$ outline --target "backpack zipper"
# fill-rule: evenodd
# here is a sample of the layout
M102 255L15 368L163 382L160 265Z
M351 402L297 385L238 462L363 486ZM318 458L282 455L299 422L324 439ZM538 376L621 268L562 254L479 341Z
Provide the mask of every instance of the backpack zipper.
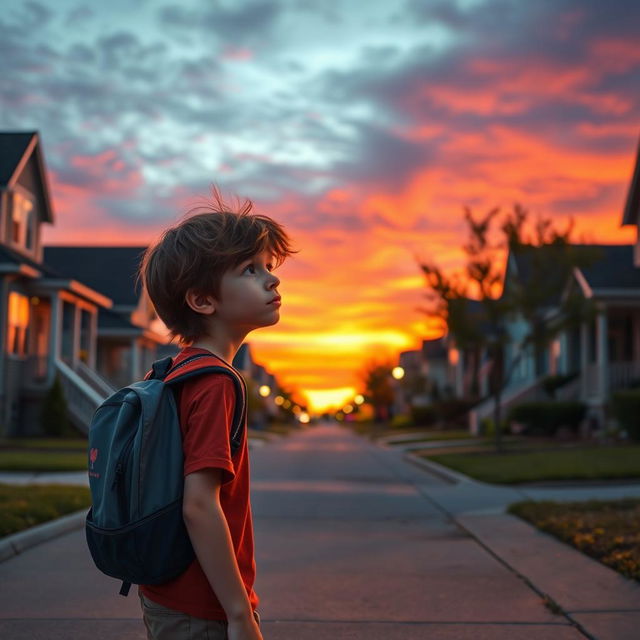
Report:
M126 499L124 481L124 473L133 445L135 439L135 435L128 440L122 453L116 464L114 479L111 486L112 490L116 489L118 496L118 506L120 513L120 517L125 521L129 519L129 514L125 512L125 505Z

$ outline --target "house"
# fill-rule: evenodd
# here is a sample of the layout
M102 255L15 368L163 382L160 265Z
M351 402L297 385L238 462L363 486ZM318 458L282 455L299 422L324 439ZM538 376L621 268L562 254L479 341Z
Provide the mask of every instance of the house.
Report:
M39 434L41 404L57 377L61 382L72 422L85 431L96 407L117 388L143 377L154 360L178 352L177 345L169 343L146 292L136 284L137 267L145 247L42 246L42 224L54 224L54 215L40 138L37 132L0 132L0 344L4 345L0 352L0 436ZM234 358L234 366L258 384L268 384L274 393L278 386L274 377L252 360L249 345L244 343ZM266 404L269 412L276 409L272 400Z
M44 250L44 258L47 264L66 276L80 278L92 288L103 293L114 302L110 309L101 309L98 315L97 340L97 356L93 367L110 385L116 388L124 386L133 380L141 379L158 356L158 349L168 341L165 333L155 327L161 326L151 302L143 287L136 284L136 275L139 262L147 247L46 246ZM177 352L175 345L173 351Z
M91 376L96 362L97 319L100 309L110 309L113 304L109 297L78 279L61 274L43 261L42 224L54 224L54 215L41 143L37 132L0 132L0 344L4 345L0 352L0 430L2 435L27 434L38 429L40 405L55 377L59 376L66 393L72 418L83 421L102 396L95 388L101 384Z
M434 339L423 340L421 349L404 351L399 354L398 365L404 372L402 379L392 381L394 396L394 402L393 411L394 415L407 413L412 406L425 406L430 404L443 393L453 390L453 378L448 361L448 352L447 341L445 337Z
M577 253L595 253L597 259L589 265L574 268L571 273L558 275L567 280L563 295L577 294L595 305L596 315L593 320L584 322L579 326L563 330L547 348L536 354L530 349L519 355L518 342L529 329L521 318L513 318L506 328L511 338L505 349L505 371L520 356L502 395L502 411L523 401L547 399L541 383L549 375L573 375L574 379L559 390L558 398L580 400L588 406L588 422L597 427L604 427L608 421L607 406L612 393L618 390L640 385L640 144L624 209L621 226L634 224L638 231L635 245L571 245ZM552 253L554 247L532 247L520 254L510 254L505 277L505 289L516 275L526 282L533 251ZM492 414L494 400L488 399L475 407L470 416L471 431L477 433L480 420ZM548 300L546 321L550 322L557 318L557 301Z

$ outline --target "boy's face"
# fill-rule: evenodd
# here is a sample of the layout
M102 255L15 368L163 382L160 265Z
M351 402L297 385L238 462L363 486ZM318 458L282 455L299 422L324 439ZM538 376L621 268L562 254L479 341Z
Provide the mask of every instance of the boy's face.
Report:
M275 288L280 284L280 280L272 272L274 261L271 252L266 251L242 262L235 268L226 272L221 279L220 299L217 303L213 318L215 322L221 323L232 329L240 329L248 332L254 329L278 323L280 303L272 301L280 296Z

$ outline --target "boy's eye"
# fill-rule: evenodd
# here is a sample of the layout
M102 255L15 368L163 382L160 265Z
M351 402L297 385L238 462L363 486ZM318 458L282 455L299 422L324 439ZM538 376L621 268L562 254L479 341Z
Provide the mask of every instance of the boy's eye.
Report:
M251 273L255 273L255 266L252 262L252 264L250 264L245 267L245 272L249 269ZM272 271L274 266L270 263L266 265L268 271Z

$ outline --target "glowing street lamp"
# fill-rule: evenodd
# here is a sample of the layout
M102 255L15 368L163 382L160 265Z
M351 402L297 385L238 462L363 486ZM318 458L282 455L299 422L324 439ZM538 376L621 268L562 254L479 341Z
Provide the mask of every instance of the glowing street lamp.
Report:
M403 378L405 374L405 372L403 368L399 366L395 367L394 367L392 371L392 375L394 379L399 380Z
M349 404L347 404L342 408L343 413L348 414L352 412L353 410L353 406Z
M265 397L269 396L269 395L271 391L270 387L267 385L264 385L260 386L259 391L260 396Z
M274 398L274 400L275 404L279 406L283 405L284 401L284 398L281 396L279 395Z
M354 399L355 404L360 405L364 403L364 396L360 394L357 394Z

